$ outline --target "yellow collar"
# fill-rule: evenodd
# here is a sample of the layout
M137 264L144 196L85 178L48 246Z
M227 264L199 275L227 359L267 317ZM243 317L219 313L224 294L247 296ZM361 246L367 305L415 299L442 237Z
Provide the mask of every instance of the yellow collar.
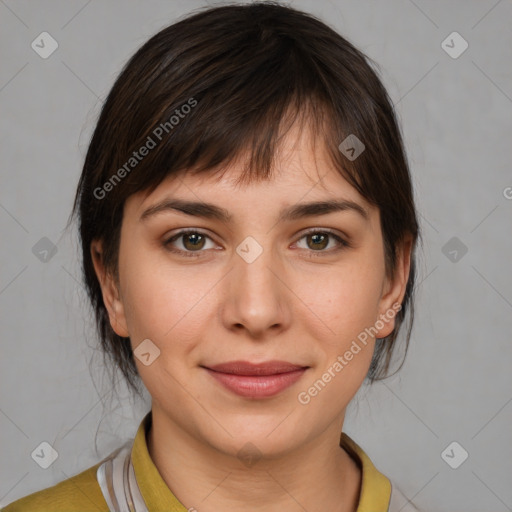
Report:
M358 507L356 512L387 512L390 500L391 492L391 483L388 478L377 470L368 456L361 447L344 432L341 433L340 444L359 465L362 470L362 477L361 488Z
M147 446L146 437L151 425L151 411L144 418L138 428L134 441L132 452L132 460L135 474L140 491L149 510L160 510L164 508L169 512L187 512L186 508L176 498L160 475L149 454ZM340 444L354 459L362 469L362 484L357 512L387 512L391 493L391 484L387 477L378 471L361 447L350 438L344 431L340 438Z

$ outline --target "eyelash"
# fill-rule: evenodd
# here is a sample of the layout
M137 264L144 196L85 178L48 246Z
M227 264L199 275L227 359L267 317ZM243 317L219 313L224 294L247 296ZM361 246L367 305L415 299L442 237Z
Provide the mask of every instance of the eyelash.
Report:
M320 234L325 234L335 239L340 244L337 248L326 250L315 251L306 249L314 257L320 257L340 251L351 246L348 242L333 232L327 229L312 229L302 234L298 241L309 235ZM211 240L211 237L205 233L199 230L195 230L187 229L188 230L183 230L175 234L163 242L164 247L171 252L188 257L200 257L201 253L205 252L205 250L191 251L186 251L172 247L172 243L184 235L199 234Z

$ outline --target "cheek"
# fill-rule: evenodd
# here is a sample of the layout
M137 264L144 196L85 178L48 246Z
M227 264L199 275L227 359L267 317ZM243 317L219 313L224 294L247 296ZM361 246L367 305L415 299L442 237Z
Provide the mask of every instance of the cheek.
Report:
M297 276L297 295L302 298L307 307L305 312L312 321L316 317L316 324L320 323L321 332L325 333L325 341L327 345L340 350L345 342L349 342L367 327L372 326L378 317L378 306L381 293L384 268L380 266L378 261L368 260L365 265L363 257L351 263L330 268L305 281Z
M123 285L123 303L129 332L135 345L147 337L159 346L168 348L172 344L184 345L203 324L206 313L205 307L208 301L204 300L208 290L214 285L215 280L198 272L190 273L190 267L181 269L165 263L161 258L156 258L150 251L135 250L131 252L127 251L124 258L120 260L120 272Z
M180 393L181 383L186 382L189 369L184 362L188 360L187 356L194 348L202 337L202 332L209 324L205 319L207 315L205 293L214 283L209 284L210 278L190 273L190 268L183 270L171 265L166 265L152 257L151 253L136 250L126 253L124 261L120 263L120 275L123 286L123 303L133 351L145 339L151 340L160 352L155 362L147 366L135 357L138 373L154 400L161 402L165 401L165 397L171 389L174 397L174 406L181 404L178 408L187 406L187 398Z
M303 288L301 293L308 298L307 308L310 327L314 322L318 328L318 316L322 321L322 329L310 329L311 334L318 342L318 364L310 380L304 384L297 398L299 403L308 406L312 415L325 415L327 410L329 418L334 418L345 408L356 393L367 375L373 354L375 342L370 328L374 325L378 317L378 305L382 284L383 266L379 268L378 261L367 260L368 265L362 265L361 261L326 273L325 278L317 278L311 281L311 285Z

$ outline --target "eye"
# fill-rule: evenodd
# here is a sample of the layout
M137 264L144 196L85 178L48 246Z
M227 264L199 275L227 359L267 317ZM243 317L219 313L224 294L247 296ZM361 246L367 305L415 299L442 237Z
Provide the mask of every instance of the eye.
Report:
M216 247L212 240L208 235L196 230L188 230L184 231L180 231L165 241L163 245L171 251L189 256L195 256L194 252L197 253L203 252L202 249L211 249ZM206 246L208 241L211 243L210 247Z
M350 246L351 245L338 235L328 230L316 230L312 230L303 235L299 240L298 245L301 240L306 239L306 247L300 247L298 248L308 249L314 252L326 252L330 253ZM330 242L334 242L334 248L332 245ZM329 248L329 251L324 249Z
M169 251L186 256L198 256L207 249L215 249L216 246L211 237L199 231L198 230L182 230L166 240L163 244ZM312 254L317 253L323 253L314 255L319 256L325 253L332 253L350 246L350 244L338 235L328 230L322 230L316 229L308 232L303 235L296 244L299 248L309 250ZM300 247L299 241L306 240L306 247Z

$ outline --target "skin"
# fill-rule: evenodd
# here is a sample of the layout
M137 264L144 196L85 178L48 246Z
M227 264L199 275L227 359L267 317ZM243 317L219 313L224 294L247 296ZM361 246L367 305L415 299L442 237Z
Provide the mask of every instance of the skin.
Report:
M164 181L152 194L137 193L126 200L120 242L118 282L102 265L100 240L90 246L112 326L119 336L130 337L134 349L147 338L160 349L160 355L147 367L136 358L139 374L151 395L153 424L147 438L150 455L167 485L187 508L193 507L202 512L242 510L253 511L356 511L361 483L361 469L339 445L346 408L367 375L374 347L374 337L306 406L298 402L298 394L309 389L362 332L403 299L409 271L411 243L408 238L400 249L394 279L386 275L379 213L331 166L322 147L311 144L313 134L293 128L283 140L271 180L236 186L239 167L227 168L221 178L187 173ZM221 386L201 365L209 366L234 360L257 361L282 360L309 367L299 381L276 396L263 399L242 398ZM168 210L140 221L142 212L167 197L209 202L229 210L233 219L228 223ZM342 198L356 202L368 211L368 221L352 209L290 221L276 222L281 209L299 203ZM264 252L250 264L237 254L236 247L248 236L255 238ZM164 243L181 229L194 228L209 236L195 252L189 237L179 237L169 246ZM329 229L351 244L344 248L332 236L322 243L303 233L309 228ZM249 441L262 457L248 468L236 454ZM394 328L393 318L375 336L386 337ZM169 251L170 246L197 255L189 257Z

